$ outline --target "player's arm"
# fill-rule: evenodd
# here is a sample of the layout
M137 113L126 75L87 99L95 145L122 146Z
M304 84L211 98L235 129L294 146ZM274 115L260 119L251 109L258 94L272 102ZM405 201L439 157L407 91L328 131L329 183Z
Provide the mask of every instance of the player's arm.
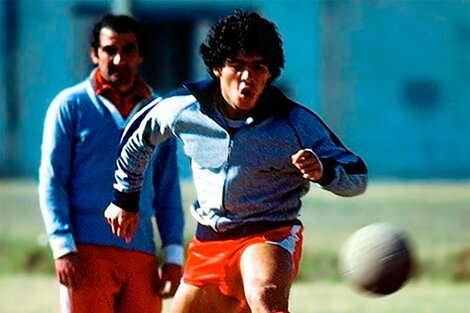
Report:
M73 123L73 113L68 103L74 101L64 92L56 97L49 107L44 124L43 138L41 150L41 161L39 171L39 200L41 212L53 254L57 276L61 284L74 288L79 288L81 276L80 264L72 232L72 227L70 217L70 204L68 191L72 148L74 138Z
M292 162L299 170L302 174L304 178L317 183L324 189L341 196L353 196L361 194L367 189L367 167L362 158L345 147L339 139L326 125L323 121L313 113L304 109L302 114L298 114L297 118L296 129L301 147L292 157Z
M326 140L324 148L324 153L321 149L318 155L323 168L323 177L317 181L323 188L338 195L347 197L359 195L365 192L367 188L368 178L368 170L366 165L362 158L346 148L342 145L334 141Z
M340 161L341 157L331 157L321 158L311 149L301 149L291 157L293 165L298 168L304 178L320 185L325 189L342 196L354 196L363 193L367 187L367 169L364 163L360 157L353 161Z
M69 198L68 189L73 136L72 121L71 113L67 105L67 99L63 99L60 94L51 104L47 112L44 125L43 137L41 149L41 159L39 171L39 201L41 211L52 250L54 258L58 258L68 253L76 251L76 247L73 239L70 219Z
M160 99L156 99L155 104L151 104L134 117L126 129L121 142L121 146L116 163L114 190L114 194L111 203L106 209L104 214L106 219L110 225L114 234L119 237L123 237L128 243L131 240L137 227L137 214L139 207L140 191L142 187L145 170L157 143L161 143L171 135L168 128L162 127L157 117L158 106L156 105Z

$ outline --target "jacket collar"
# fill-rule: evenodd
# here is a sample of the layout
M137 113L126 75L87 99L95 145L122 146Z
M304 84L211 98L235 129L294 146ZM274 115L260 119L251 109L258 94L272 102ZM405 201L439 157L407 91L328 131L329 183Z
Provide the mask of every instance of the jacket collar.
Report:
M287 114L291 110L294 105L294 102L285 96L283 92L278 88L272 85L268 85L260 98L258 103L249 118L253 119L254 122L259 122L270 116L278 116ZM197 100L201 106L201 110L207 115L212 116L215 112L215 104L214 100L218 93L220 93L220 87L217 80L211 79L213 80L206 80L193 83L187 83L183 85Z
M134 85L128 93L124 95L119 93L115 88L105 81L99 69L95 69L90 76L90 80L97 96L102 96L112 103L120 113L125 120L142 101L150 99L152 94L150 88L140 76L136 76Z

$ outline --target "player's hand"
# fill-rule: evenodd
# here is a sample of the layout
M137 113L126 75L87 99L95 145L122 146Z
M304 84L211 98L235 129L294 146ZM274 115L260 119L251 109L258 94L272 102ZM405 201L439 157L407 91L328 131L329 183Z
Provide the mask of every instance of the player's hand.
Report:
M167 263L162 266L161 283L161 297L164 299L173 297L180 284L181 279L183 270L181 265L175 264Z
M298 151L298 152L291 156L292 163L295 167L299 169L302 174L304 179L312 180L313 181L317 181L321 179L323 175L323 166L320 160L317 156L312 150L306 149L302 149Z
M128 244L134 235L137 228L138 222L138 214L133 212L126 211L112 203L105 209L104 215L107 221L111 227L113 234L119 237L123 237Z
M56 274L61 284L71 289L78 290L80 287L82 279L82 267L80 259L77 253L69 253L55 260L55 266Z

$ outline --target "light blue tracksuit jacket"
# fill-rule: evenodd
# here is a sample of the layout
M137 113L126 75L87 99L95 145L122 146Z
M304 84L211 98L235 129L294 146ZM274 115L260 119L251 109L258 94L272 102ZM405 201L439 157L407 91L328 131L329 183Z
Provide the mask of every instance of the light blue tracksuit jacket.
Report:
M89 79L79 84L64 90L54 99L49 108L45 120L41 162L39 174L39 190L40 206L55 259L76 250L76 243L103 245L135 250L147 253L156 254L154 229L151 218L155 215L164 249L168 248L168 263L183 263L183 229L184 223L175 152L176 146L175 140L169 141L160 147L154 154L145 178L144 191L141 196L141 207L138 227L134 239L128 244L113 234L103 215L108 204L112 200L115 162L123 130L130 119L124 120L113 105L104 98L96 95Z
M150 104L130 125L122 145L115 175L115 194L113 202L127 210L136 211L145 166L154 148L172 137L182 141L185 153L191 160L194 182L197 193L197 200L192 210L193 215L200 224L212 227L216 232L223 232L247 222L277 222L297 219L301 206L301 197L309 190L310 184L291 163L291 156L301 149L311 149L320 159L324 168L323 178L317 182L322 188L341 196L354 196L364 192L367 184L367 168L362 159L346 148L318 116L306 108L290 100L278 89L272 86L267 87L254 111L236 131L229 128L215 108L213 101L220 90L217 81L206 81L189 85L169 96Z

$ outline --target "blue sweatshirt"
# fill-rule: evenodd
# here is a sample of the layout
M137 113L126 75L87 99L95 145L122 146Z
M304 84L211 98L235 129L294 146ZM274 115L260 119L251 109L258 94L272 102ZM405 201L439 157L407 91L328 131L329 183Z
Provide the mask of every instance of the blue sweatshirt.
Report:
M311 149L320 159L324 170L322 179L316 182L324 189L341 196L354 196L364 192L367 185L367 168L362 159L345 147L339 139L316 114L289 99L278 89L272 86L267 87L251 115L246 118L236 130L230 127L230 121L225 120L215 107L214 100L220 92L218 80L186 85L184 89L162 100L157 100L131 124L125 135L124 144L117 163L114 203L129 211L137 210L138 196L145 166L154 148L175 137L182 141L185 152L191 160L194 182L197 193L197 200L192 210L193 217L202 225L211 226L215 232L223 232L248 222L278 222L298 219L301 207L301 199L310 188L310 181L304 179L300 171L291 164L291 156L301 149Z
M152 156L144 181L139 218L139 224L133 240L128 244L113 234L103 215L105 209L111 200L113 192L113 175L122 132L128 121L123 119L115 107L107 99L96 95L89 79L79 84L64 90L53 100L46 115L43 138L41 163L39 173L39 190L40 206L54 257L58 258L68 253L76 251L76 243L103 245L135 250L152 254L156 252L152 219L155 215L167 262L182 264L183 259L183 215L175 152L177 143L172 140L159 147ZM131 116L145 104L141 103L133 112Z

